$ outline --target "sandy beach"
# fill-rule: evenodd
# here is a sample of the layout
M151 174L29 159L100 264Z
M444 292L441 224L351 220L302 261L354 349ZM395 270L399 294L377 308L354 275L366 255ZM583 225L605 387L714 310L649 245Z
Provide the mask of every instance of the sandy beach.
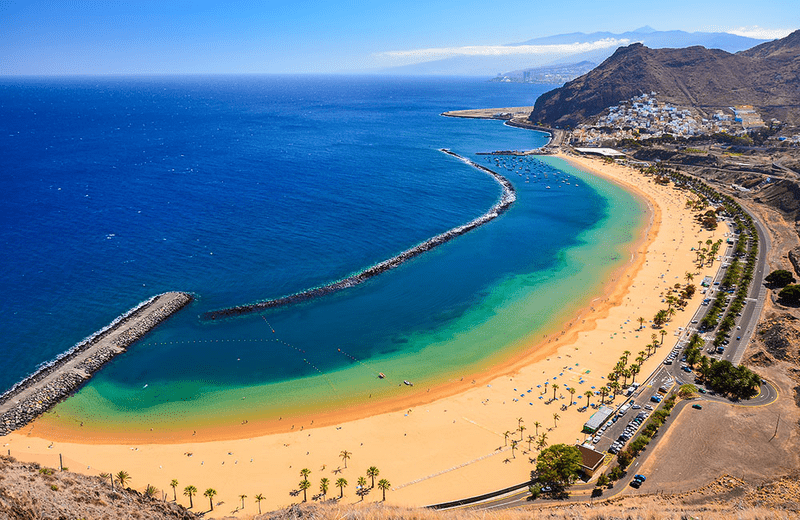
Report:
M664 307L663 294L676 283L685 283L685 272L695 273L695 283L716 270L720 263L698 270L693 250L699 240L720 238L728 230L723 224L713 233L701 230L685 207L687 193L659 185L633 169L592 159L560 156L577 167L617 182L647 200L650 207L649 224L640 240L634 244L629 262L614 273L605 290L554 334L531 340L524 354L479 374L465 375L464 380L418 393L406 400L385 402L321 416L282 418L280 425L245 424L241 430L178 432L171 436L155 432L152 438L82 438L81 432L48 430L47 421L38 421L0 440L3 449L19 459L57 467L60 453L70 471L92 474L125 470L132 476L131 486L140 490L151 483L172 498L171 479L178 479L178 501L188 506L188 498L181 496L182 488L192 483L201 493L195 500L195 511L208 509L201 492L210 487L217 490L215 515L241 514L239 495L246 494L244 514L258 512L253 497L261 492L266 498L260 505L265 512L303 500L297 492L301 468L311 469L309 499L319 492L319 480L326 476L331 482L328 498L340 496L333 482L342 477L348 481L343 500L357 503L356 481L372 465L392 484L386 501L404 505L424 505L482 493L526 481L536 449L529 450L528 436L547 433L547 444L582 441L581 427L591 413L577 410L586 404L585 391L605 385L605 377L626 349L634 359L651 341L651 333L660 332L645 325L640 331L639 316L649 320ZM684 311L678 311L666 328L665 345L646 361L637 380L642 380L656 367L677 340L677 327L684 327L703 296L698 292ZM508 431L510 439L523 440L513 454L503 434ZM376 487L363 500L380 501L381 492ZM557 402L549 403L554 382L559 385ZM575 387L574 404L562 410L571 400L565 387ZM345 464L339 456L344 449L352 454Z

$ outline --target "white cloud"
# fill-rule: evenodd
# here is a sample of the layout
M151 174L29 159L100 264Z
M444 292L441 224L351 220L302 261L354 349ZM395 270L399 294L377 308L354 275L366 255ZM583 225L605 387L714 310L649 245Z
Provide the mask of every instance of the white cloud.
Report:
M593 42L550 45L510 45L476 46L419 49L411 50L391 51L373 54L376 58L396 63L410 64L461 56L501 56L524 55L567 55L626 45L631 41L627 39L620 39L608 38Z
M756 26L750 26L748 27L740 27L726 30L728 33L751 38L771 40L786 37L795 30L793 29L767 29Z

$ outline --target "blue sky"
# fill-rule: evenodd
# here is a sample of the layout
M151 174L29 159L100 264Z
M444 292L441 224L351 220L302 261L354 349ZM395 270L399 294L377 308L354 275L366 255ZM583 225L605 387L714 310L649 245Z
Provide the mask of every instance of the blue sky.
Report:
M659 30L713 31L738 32L749 36L777 38L800 26L800 5L791 5L799 0L763 1L674 0L669 2L573 0L569 2L525 0L422 0L351 2L322 0L216 1L193 0L68 1L0 0L0 75L39 74L248 73L306 73L363 72L461 52L493 52L496 46L561 33L607 31L618 33L649 25Z

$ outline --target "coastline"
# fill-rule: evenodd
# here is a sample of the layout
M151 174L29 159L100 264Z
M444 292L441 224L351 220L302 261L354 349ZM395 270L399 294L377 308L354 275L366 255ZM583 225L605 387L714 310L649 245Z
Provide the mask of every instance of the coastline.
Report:
M683 206L686 196L671 187L658 187L635 171L582 158L567 158L570 164L603 176L639 193L651 206L648 222L631 247L631 257L611 275L602 293L562 324L554 324L557 332L531 342L515 358L464 380L393 402L386 402L328 416L296 417L275 434L260 436L255 428L204 433L202 437L176 436L170 444L161 444L156 438L98 440L94 445L79 437L63 442L44 428L12 434L6 446L19 458L52 465L56 452L65 454L72 469L93 474L123 466L140 483L147 481L165 488L170 478L177 478L181 483L214 484L227 503L235 504L238 492L253 494L270 489L269 506L281 507L297 500L290 495L300 467L310 467L314 478L336 471L354 483L359 471L376 464L395 486L386 496L393 503L420 505L490 490L524 480L531 468L524 455L513 456L504 442L503 430L513 430L522 416L529 433L547 431L549 443L580 441L580 426L589 416L570 405L556 424L551 415L558 409L535 397L551 394L545 383L550 381L585 389L590 385L602 384L603 376L625 349L634 352L643 348L650 331L639 331L634 321L640 314L649 317L661 306L660 292L694 266L689 248L701 232ZM343 469L337 455L343 448L353 452L350 469ZM656 355L644 363L643 375L659 362ZM672 334L681 323L681 314L665 328ZM352 488L346 492L346 500L356 501ZM531 405L519 399L530 394ZM562 389L563 404L570 397ZM697 305L698 294L689 305Z

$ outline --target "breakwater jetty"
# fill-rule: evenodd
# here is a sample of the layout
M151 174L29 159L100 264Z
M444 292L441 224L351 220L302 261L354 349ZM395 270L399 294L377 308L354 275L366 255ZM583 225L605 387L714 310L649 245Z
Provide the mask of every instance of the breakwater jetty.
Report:
M76 390L104 365L173 314L191 302L193 298L190 294L179 292L167 292L153 297L122 315L108 326L94 334L47 364L0 396L0 437L21 428Z
M507 210L516 201L516 191L508 179L496 172L459 155L447 149L440 149L443 153L456 158L477 169L491 176L503 188L500 200L481 216L465 224L458 226L431 238L386 260L343 279L332 283L290 295L274 299L207 312L200 316L204 320L214 320L238 316L303 302L355 286L377 275L394 268L409 260L491 221Z

